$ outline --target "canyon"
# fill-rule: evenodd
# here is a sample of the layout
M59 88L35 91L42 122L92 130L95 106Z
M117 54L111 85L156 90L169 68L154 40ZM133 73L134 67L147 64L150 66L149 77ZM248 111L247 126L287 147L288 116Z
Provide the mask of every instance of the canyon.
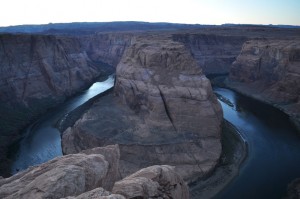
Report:
M228 74L225 85L249 96L271 104L286 112L298 126L300 117L299 62L300 30L253 26L238 26L236 27L210 27L186 30L103 32L80 35L66 33L62 34L0 34L0 137L1 175L8 176L8 147L22 136L21 129L51 108L86 88L98 78L116 72L115 87L113 91L96 100L73 124L62 133L62 148L64 155L48 162L21 172L9 178L0 179L0 196L10 198L18 197L37 196L41 198L52 197L84 198L89 197L125 198L140 197L170 197L189 198L186 184L209 176L218 166L222 152L221 137L222 109L213 92L210 82L204 75ZM53 184L61 179L70 181L63 183L64 190L59 190L41 183L45 178L53 174ZM106 147L110 150L113 144L115 157L107 156ZM104 171L91 171L88 164L92 164ZM75 178L84 184L72 184ZM98 182L93 176L103 175ZM26 186L34 177L38 180ZM64 161L73 163L68 166Z

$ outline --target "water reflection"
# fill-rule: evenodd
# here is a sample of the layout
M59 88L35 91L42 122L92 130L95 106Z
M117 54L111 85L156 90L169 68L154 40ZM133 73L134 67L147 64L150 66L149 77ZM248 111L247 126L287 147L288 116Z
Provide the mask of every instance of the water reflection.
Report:
M12 174L25 169L31 166L43 163L58 156L62 156L61 144L61 140L60 133L54 126L60 118L77 107L81 105L87 101L91 98L113 87L114 83L114 77L110 76L106 81L94 83L88 90L84 91L47 114L24 130L23 134L25 135L23 139L19 142L19 147L17 153L15 153L13 158L14 160L11 170Z
M220 88L215 88L214 91L230 100L234 105L235 109L220 100L224 113L224 117L238 128L248 143L249 147L249 156L241 169L238 177L219 194L216 198L257 198L270 198L275 199L284 196L288 183L295 178L300 177L300 139L296 132L296 129L285 114L270 106L237 94L231 90Z

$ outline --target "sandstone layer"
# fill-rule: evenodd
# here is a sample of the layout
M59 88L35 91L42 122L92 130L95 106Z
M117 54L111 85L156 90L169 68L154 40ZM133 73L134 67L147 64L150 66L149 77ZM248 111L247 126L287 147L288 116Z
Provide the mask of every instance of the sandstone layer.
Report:
M209 80L203 74L201 69L183 45L168 38L154 38L150 40L143 38L138 38L126 51L117 67L115 91L115 96L109 95L102 98L92 106L72 128L68 128L63 134L62 139L63 152L66 154L75 153L88 148L116 143L120 145L120 174L124 177L144 167L159 164L174 165L176 171L185 179L190 181L206 175L213 170L218 162L221 153L220 130L221 132L222 112L221 107L212 91Z
M88 198L95 199L109 199L142 198L155 198L159 197L164 198L185 199L189 198L188 187L179 175L174 171L173 167L165 165L159 166L158 165L143 169L132 175L120 181L117 181L119 175L118 171L120 154L118 145L110 145L112 146L101 147L88 150L81 153L68 155L56 158L48 162L38 166L32 167L9 178L4 178L0 179L0 197L4 199L21 198L36 198L34 199L44 198L59 199L57 198L80 199Z
M291 117L300 129L300 40L267 40L262 39L258 40L252 40L245 43L241 52L237 59L231 66L229 80L227 84L231 87L243 93L276 106L291 116Z

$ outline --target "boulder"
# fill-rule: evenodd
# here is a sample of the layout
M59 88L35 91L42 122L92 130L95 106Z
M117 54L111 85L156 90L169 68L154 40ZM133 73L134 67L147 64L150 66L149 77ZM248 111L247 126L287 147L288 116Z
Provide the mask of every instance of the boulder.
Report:
M112 192L123 195L127 198L162 198L185 199L189 199L189 193L188 188L186 184L182 179L175 171L173 167L166 165L156 165L146 168L142 169L139 171L127 177L120 181L116 182L113 188Z
M105 149L94 149L95 152L104 152L104 155L98 154L92 154L92 151L84 153L68 155L56 158L39 166L31 167L9 178L0 179L0 198L60 198L70 196L76 196L80 194L99 187L111 188L117 175L117 173L112 172L118 170L118 162L111 161L119 158L118 146L110 146ZM107 157L108 161L104 158Z

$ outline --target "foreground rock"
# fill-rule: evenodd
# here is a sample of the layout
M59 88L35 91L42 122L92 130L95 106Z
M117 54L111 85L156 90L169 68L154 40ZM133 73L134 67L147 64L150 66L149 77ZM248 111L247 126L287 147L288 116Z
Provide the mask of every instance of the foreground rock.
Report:
M152 166L141 170L127 177L120 181L116 182L113 188L112 192L123 195L127 198L167 198L180 199L189 198L189 194L188 187L178 174L174 171L173 167L165 165L160 166Z
M125 197L121 195L117 194L113 194L108 191L107 191L102 188L97 188L92 190L79 195L79 196L76 197L70 196L64 199L125 199Z
M221 153L220 130L221 132L222 112L221 107L212 91L209 80L203 75L201 69L183 45L168 38L154 38L150 40L143 38L138 38L126 51L117 68L117 73L115 91L116 96L110 95L103 97L91 107L73 127L66 130L63 134L62 143L64 154L75 153L85 149L117 143L120 145L120 173L123 178L137 171L142 168L153 165L174 165L176 171L186 180L191 181L212 171L218 162Z
M96 149L96 152L103 152L103 155L99 154L74 154L56 158L39 166L32 167L9 178L3 179L0 180L0 198L60 198L68 196L75 196L93 189L100 187L110 190L118 175L115 171L118 171L118 161L110 161L119 159L119 150L118 146L110 146L106 148Z
M163 166L153 166L142 170L122 180L117 182L119 175L118 167L120 154L118 144L105 147L101 147L83 151L83 153L68 155L56 158L39 166L32 167L9 178L4 179L0 178L0 198L10 199L17 198L54 198L83 199L87 198L94 199L120 199L140 197L145 198L151 198L156 197L185 199L189 198L188 187L179 175L175 172L173 167L165 165Z
M233 88L243 93L251 96L255 98L272 104L279 108L288 114L298 126L300 130L300 40L295 39L291 40L252 40L245 43L241 53L231 67L228 85Z

